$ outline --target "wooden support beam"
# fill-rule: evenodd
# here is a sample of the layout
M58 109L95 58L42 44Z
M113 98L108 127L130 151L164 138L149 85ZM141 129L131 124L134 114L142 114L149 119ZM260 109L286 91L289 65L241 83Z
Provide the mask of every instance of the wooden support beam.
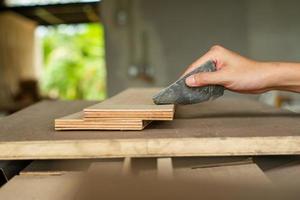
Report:
M158 158L157 161L157 175L159 179L162 179L169 180L173 179L173 173L172 158Z
M50 24L63 24L64 22L63 20L57 17L56 16L45 9L41 8L37 9L35 11L36 16L37 16L46 22Z

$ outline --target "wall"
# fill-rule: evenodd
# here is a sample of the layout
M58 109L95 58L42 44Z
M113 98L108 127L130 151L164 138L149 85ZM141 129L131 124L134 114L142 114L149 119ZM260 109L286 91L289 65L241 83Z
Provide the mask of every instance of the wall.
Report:
M11 103L11 95L16 93L18 89L18 85L20 80L35 79L34 62L34 32L36 24L31 21L24 18L14 13L8 12L2 12L0 15L0 105L3 105Z
M247 2L248 10L248 33L249 43L248 48L251 56L256 59L264 60L287 61L300 61L300 22L299 24L300 14L299 9L300 5L300 1L296 0L281 1L275 0L266 0L262 1L258 0L253 0Z
M213 0L189 0L185 1L179 0L104 0L102 6L103 20L106 25L108 80L108 89L110 96L129 86L165 86L176 79L188 64L204 53L214 44L219 44L249 57L261 60L279 60L300 61L300 25L299 21L300 17L300 1L294 0L285 1L273 0L229 0L225 1ZM147 71L146 75L132 75L137 71Z
M258 0L248 0L247 5L248 11L247 15L248 21L247 25L248 27L248 44L249 54L252 58L265 61L269 60L276 61L281 61L300 62L300 22L299 24L300 14L299 9L300 5L300 1L296 0L281 1L277 0L266 0L262 1ZM272 103L272 99L275 99L277 95L292 99L294 102L291 104L296 104L297 109L292 109L299 111L298 104L300 104L300 95L295 93L281 92L277 92L275 91L262 95L262 98L268 100L266 101Z

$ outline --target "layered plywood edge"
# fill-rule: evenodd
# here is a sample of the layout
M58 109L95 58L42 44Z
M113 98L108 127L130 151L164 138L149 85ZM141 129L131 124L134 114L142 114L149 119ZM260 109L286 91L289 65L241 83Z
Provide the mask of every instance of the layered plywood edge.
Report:
M55 130L142 130L154 120L173 120L174 112L174 105L155 105L152 101L152 96L156 94L159 90L158 88L152 89L154 88L132 88L124 91L117 95L102 102L86 108L81 111L55 120Z
M174 105L155 105L152 100L152 98L155 94L159 92L160 88L130 88L107 100L103 102L84 109L84 118L125 118L147 120L173 120L174 112Z
M151 121L146 121L135 119L110 119L102 118L98 119L98 118L89 119L87 120L83 118L83 114L82 112L78 112L58 119L55 119L55 130L141 130L145 128Z

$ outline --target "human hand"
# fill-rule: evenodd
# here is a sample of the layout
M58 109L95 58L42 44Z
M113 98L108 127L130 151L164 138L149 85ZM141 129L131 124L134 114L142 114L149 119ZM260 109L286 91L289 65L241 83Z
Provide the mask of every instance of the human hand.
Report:
M220 46L214 46L204 55L197 60L191 65L187 69L184 74L184 75L208 61L211 60L216 64L217 71L213 72L207 72L196 74L191 76L186 79L186 84L191 87L197 87L207 85L223 85L226 89L241 93L262 93L274 89L274 85L276 85L272 82L276 77L276 73L274 73L274 66L251 60L231 51Z

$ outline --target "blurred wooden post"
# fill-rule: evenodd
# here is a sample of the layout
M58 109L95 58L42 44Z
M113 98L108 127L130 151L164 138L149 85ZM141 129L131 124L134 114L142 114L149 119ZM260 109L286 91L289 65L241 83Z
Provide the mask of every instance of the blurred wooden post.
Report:
M34 62L34 32L36 27L36 23L13 12L1 12L0 15L0 105L10 103L12 94L18 93L20 79L21 80L29 80L36 79L35 75Z

